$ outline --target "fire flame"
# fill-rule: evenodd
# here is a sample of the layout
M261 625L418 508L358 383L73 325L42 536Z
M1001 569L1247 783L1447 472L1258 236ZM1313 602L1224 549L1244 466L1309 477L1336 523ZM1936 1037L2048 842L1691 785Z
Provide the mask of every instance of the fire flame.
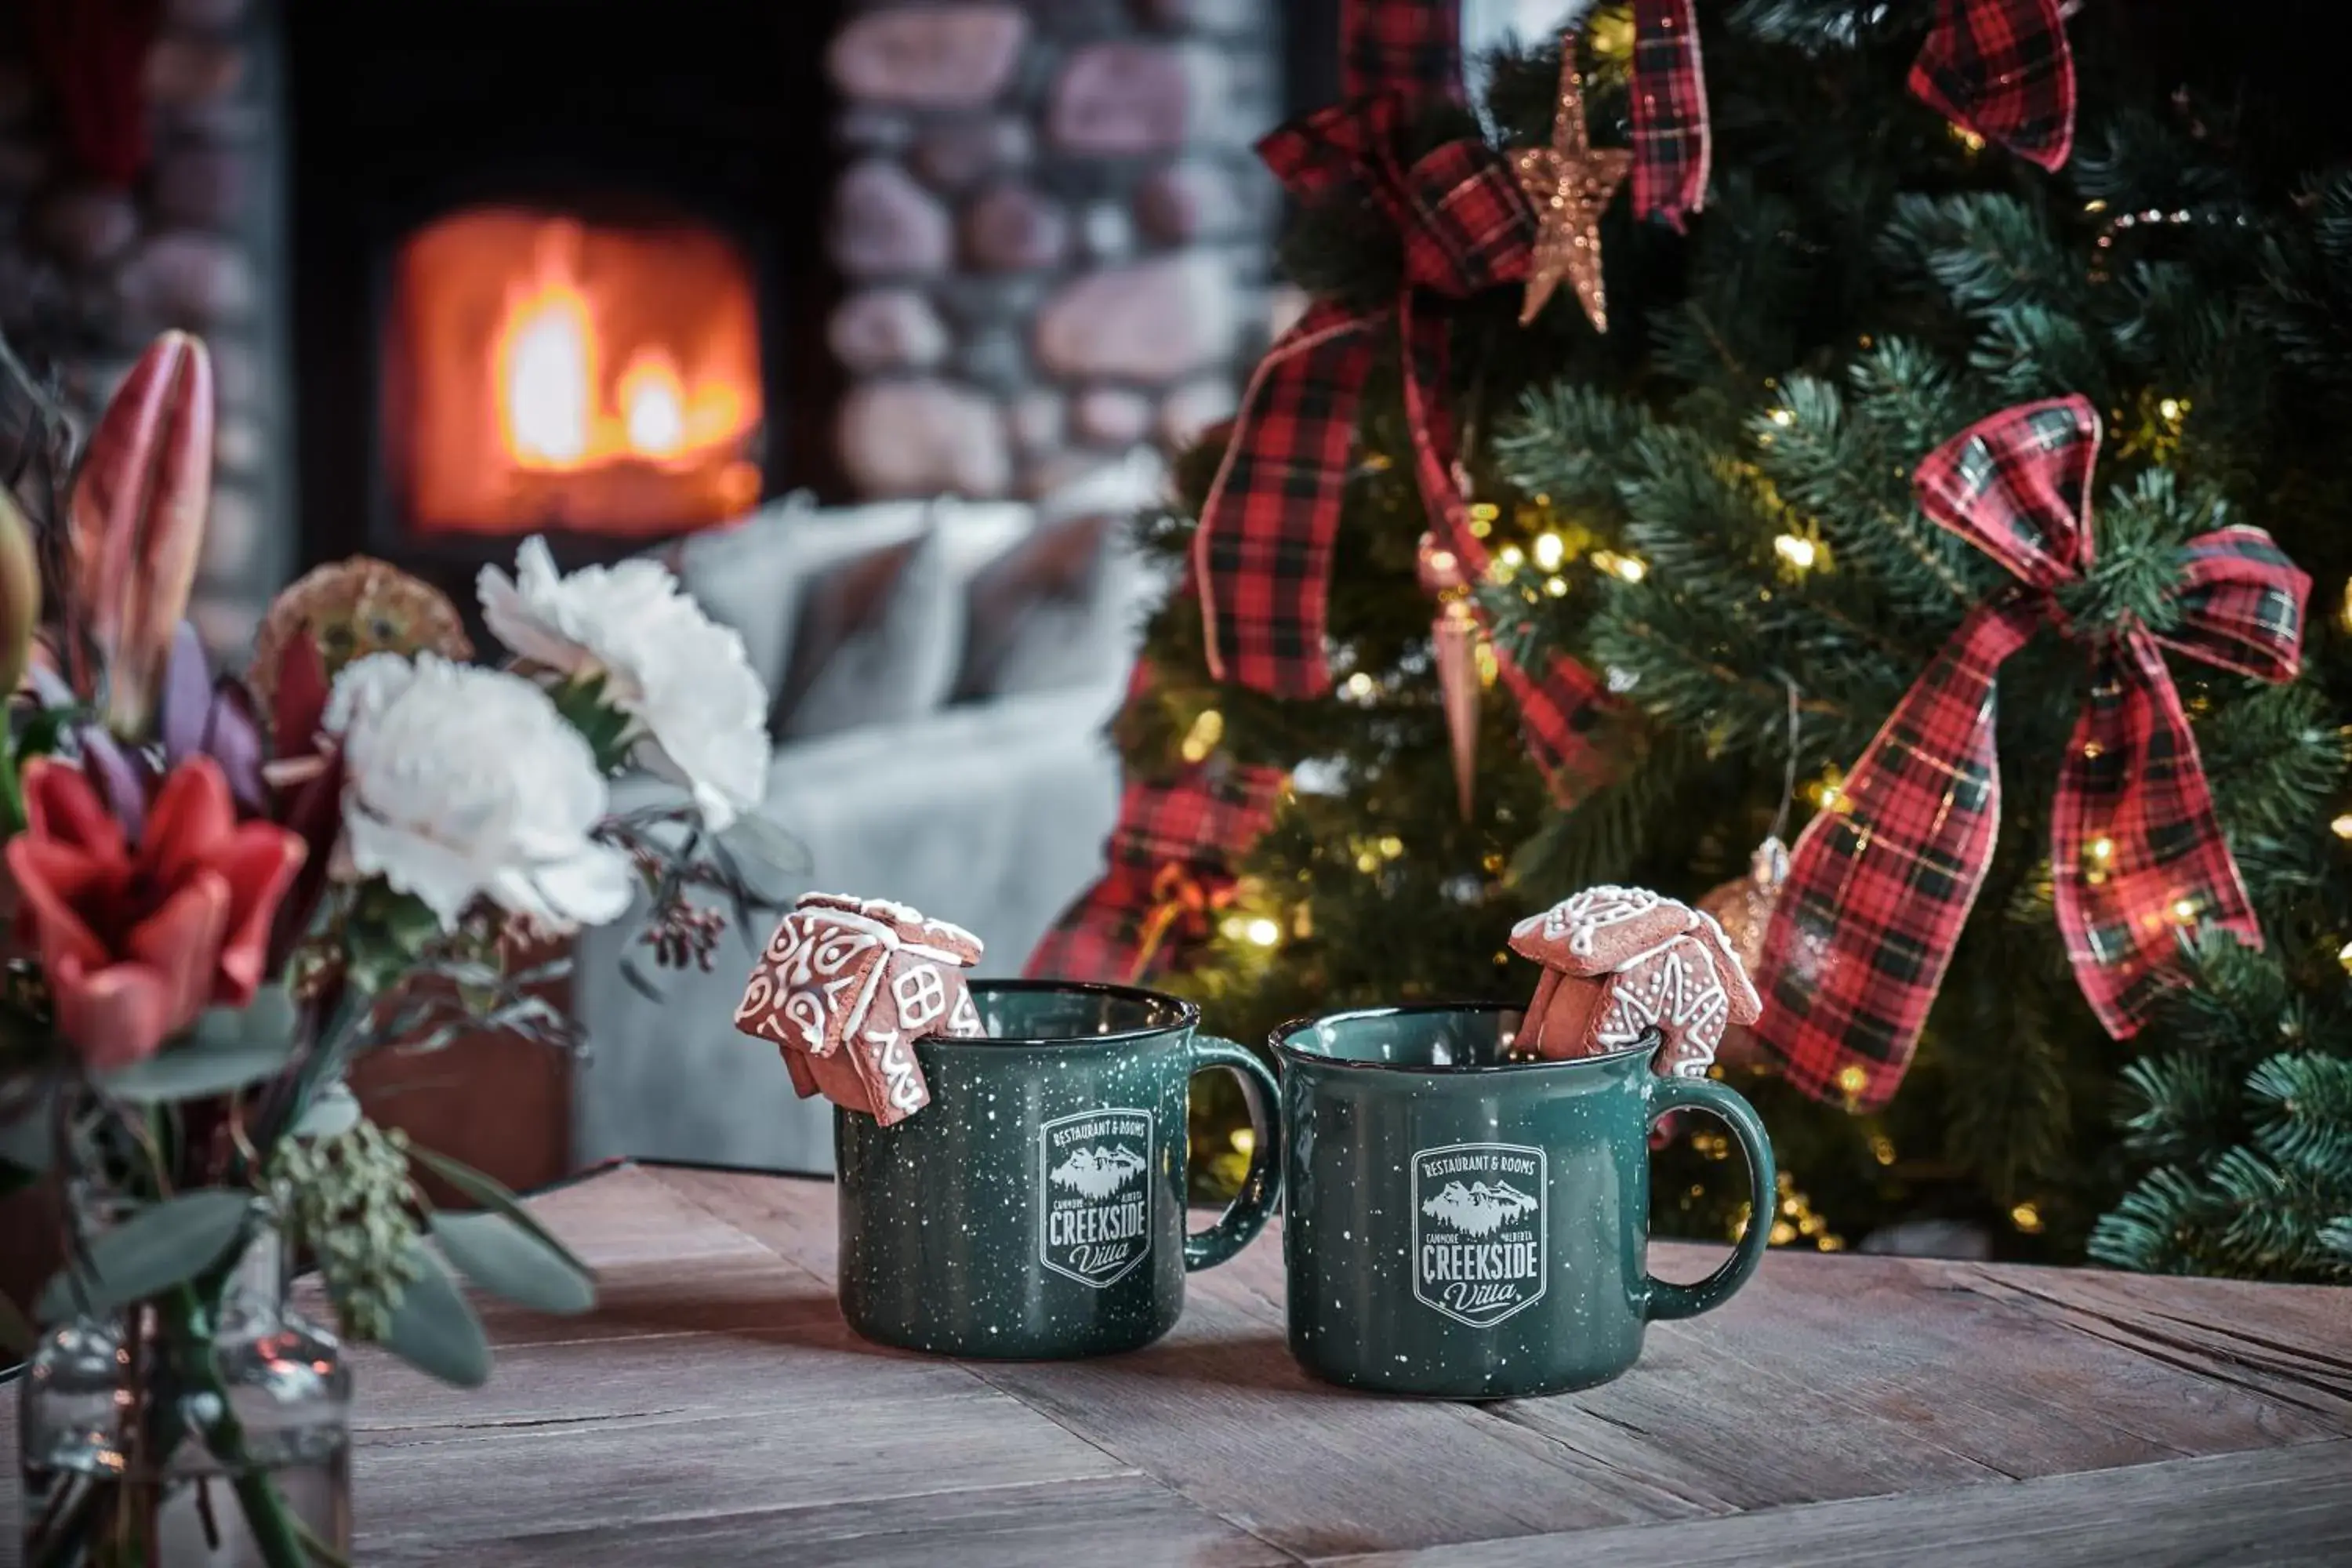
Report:
M408 451L411 503L420 527L505 532L553 525L629 534L667 532L732 518L757 499L760 475L747 450L761 417L756 321L748 276L730 246L710 231L611 229L517 209L472 209L422 231L404 250L398 325L404 336L408 396L392 433Z
M636 458L671 468L688 464L740 442L751 426L740 389L723 376L688 384L674 356L658 345L637 348L611 385L610 400L599 400L604 384L604 346L590 297L576 277L578 226L558 223L548 231L534 280L512 289L493 351L499 429L505 449L518 467L531 471L574 470L619 458Z

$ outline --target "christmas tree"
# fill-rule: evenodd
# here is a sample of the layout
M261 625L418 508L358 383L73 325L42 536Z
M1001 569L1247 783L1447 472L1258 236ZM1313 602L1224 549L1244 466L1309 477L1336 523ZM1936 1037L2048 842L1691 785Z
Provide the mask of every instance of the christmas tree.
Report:
M1966 72L1911 81L1927 37L1986 11L2056 22L2055 2L1749 0L1696 8L1715 147L1702 209L1684 216L1653 167L1599 214L1600 290L1564 287L1524 325L1521 287L1428 288L1427 251L1361 182L1304 188L1285 264L1332 317L1414 312L1366 364L1350 439L1322 445L1339 499L1322 622L1328 684L1237 679L1198 518L1237 469L1227 446L1196 451L1148 542L1193 568L1193 588L1160 612L1118 737L1134 783L1111 877L1039 952L1034 967L1144 978L1202 999L1213 1026L1247 1039L1303 1013L1428 997L1526 997L1535 976L1503 949L1512 921L1592 882L1632 882L1689 899L1741 878L1759 843L1842 803L1845 774L1979 606L2010 603L2015 573L1925 510L1914 480L1930 456L2000 411L2044 404L2079 448L2093 554L1997 669L1998 834L1899 1093L1795 1073L1770 1051L1727 1052L1724 1072L1764 1110L1787 1173L1775 1240L1835 1248L1924 1219L1971 1226L2006 1255L2309 1279L2352 1279L2352 813L2346 799L2347 481L2352 481L2352 175L2329 168L2347 140L2305 39L2317 6L2273 7L2258 25L2205 1L2158 9L2090 0L2066 19L2071 121L1966 102ZM2081 864L2053 864L2062 765L2105 650L2137 627L2159 638L2251 908L2235 937L2184 898L2115 1039L2070 966L2057 905L2147 897L2105 834L2061 836ZM1493 60L1480 115L1432 92L1381 126L1398 167L1419 172L1473 140L1507 169L1574 128L1612 188L1654 90L1632 89L1678 5L1594 8L1560 54L1546 43ZM2183 657L2185 571L2239 523L2259 526L2316 584L2293 680ZM1721 1236L1741 1225L1722 1141L1698 1131L1662 1155L1658 1227ZM1450 451L1486 570L1449 589L1423 439L1433 423ZM1461 678L1444 657L1467 602L1482 670L1468 813L1455 776ZM1566 654L1594 673L1593 700L1548 706L1525 695ZM1195 1154L1231 1161L1234 1110L1204 1098ZM1426 334L1443 331L1442 407L1412 409L1433 386ZM1277 558L1265 568L1277 599L1316 563Z

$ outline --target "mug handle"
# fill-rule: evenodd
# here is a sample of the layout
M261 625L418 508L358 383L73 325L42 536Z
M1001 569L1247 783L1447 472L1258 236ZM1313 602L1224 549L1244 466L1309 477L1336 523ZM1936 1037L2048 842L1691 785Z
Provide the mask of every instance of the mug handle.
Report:
M1648 1295L1643 1315L1652 1321L1686 1319L1715 1309L1731 1298L1751 1278L1768 1248L1778 1197L1776 1169L1770 1142L1759 1117L1745 1099L1728 1087L1707 1078L1654 1078L1650 1099L1649 1122L1652 1126L1674 1110L1687 1108L1709 1112L1726 1123L1743 1150L1751 1183L1751 1217L1731 1257L1706 1278L1692 1285L1646 1277Z
M1236 1195L1223 1215L1206 1231L1186 1234L1183 1260L1188 1272L1212 1268L1231 1258L1257 1236L1268 1220L1278 1200L1281 1178L1281 1138L1276 1079L1263 1061L1249 1049L1222 1037L1196 1034L1192 1044L1192 1074L1220 1068L1232 1069L1244 1089L1255 1140L1247 1169Z

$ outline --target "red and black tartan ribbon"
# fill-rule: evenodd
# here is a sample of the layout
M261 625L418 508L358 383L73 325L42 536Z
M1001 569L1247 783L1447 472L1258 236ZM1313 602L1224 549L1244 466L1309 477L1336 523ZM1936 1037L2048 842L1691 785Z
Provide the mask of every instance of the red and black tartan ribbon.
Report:
M1631 101L1632 189L1634 212L1641 217L1659 216L1680 232L1686 215L1700 209L1710 172L1711 137L1698 34L1690 0L1635 0L1633 8L1634 37Z
M1192 557L1212 675L1282 698L1318 698L1331 688L1325 647L1329 575L1361 393L1391 322L1402 342L1406 413L1415 446L1415 475L1437 534L1475 579L1488 564L1454 476L1454 441L1444 407L1449 329L1443 302L1526 278L1534 227L1527 202L1506 163L1481 141L1455 140L1405 163L1397 147L1415 103L1452 89L1459 57L1451 0L1361 0L1349 10L1350 83L1369 91L1274 132L1259 143L1260 154L1287 189L1312 199L1349 188L1394 225L1403 246L1404 278L1394 303L1367 312L1330 300L1316 303L1255 368L1202 514ZM1505 668L1538 762L1558 780L1581 772L1589 763L1579 721L1601 695L1599 684L1574 661L1558 658L1541 672Z
M1942 0L1937 19L1908 79L1912 92L1957 125L2054 172L2063 165L2071 153L2075 114L2075 81L2060 0Z
M2055 591L2084 575L2094 558L2088 489L2101 429L2090 403L2072 397L2013 407L1978 424L1929 455L1914 477L1925 512L2014 572L2021 583L1971 614L1897 706L1839 792L1800 837L1766 942L1763 966L1770 1000L1757 1033L1799 1089L1874 1109L1894 1095L1990 864L2000 811L1993 719L1998 667L2044 623L2068 629ZM2234 525L2197 537L2185 548L2175 623L2160 634L2136 621L2091 643L2091 692L2062 763L2051 836L2056 918L2080 986L2103 1025L2118 1038L2135 1033L2158 994L2180 983L2184 931L2211 926L2259 946L2262 933L2216 818L2194 739L2161 649L2269 681L2294 677L2310 582L2260 529Z
M1459 19L1460 0L1350 0L1342 16L1342 92L1344 100L1356 100L1392 92L1417 103L1459 100L1462 94Z
M1108 871L1066 910L1031 954L1024 969L1027 976L1137 984L1183 958L1188 943L1171 940L1169 911L1182 916L1194 902L1205 910L1227 898L1236 880L1237 859L1268 826L1286 776L1278 770L1202 764L1159 782L1130 781L1123 795L1119 821L1109 841ZM1205 938L1206 928L1188 934Z

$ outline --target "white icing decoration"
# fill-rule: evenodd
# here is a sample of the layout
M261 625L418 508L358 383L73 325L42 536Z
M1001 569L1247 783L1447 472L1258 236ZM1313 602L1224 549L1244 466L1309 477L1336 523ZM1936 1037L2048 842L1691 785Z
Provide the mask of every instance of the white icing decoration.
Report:
M1602 885L1579 892L1541 915L1541 931L1548 941L1567 937L1569 952L1580 957L1591 957L1600 934L1607 928L1637 920L1668 902L1659 895L1647 889Z
M1594 1026L1594 1042L1603 1052L1636 1045L1647 1029L1655 1026L1664 1037L1662 1048L1676 1075L1702 1077L1720 1045L1729 1017L1729 999L1713 961L1701 942L1685 934L1638 963L1629 964L1610 980L1607 1005Z

